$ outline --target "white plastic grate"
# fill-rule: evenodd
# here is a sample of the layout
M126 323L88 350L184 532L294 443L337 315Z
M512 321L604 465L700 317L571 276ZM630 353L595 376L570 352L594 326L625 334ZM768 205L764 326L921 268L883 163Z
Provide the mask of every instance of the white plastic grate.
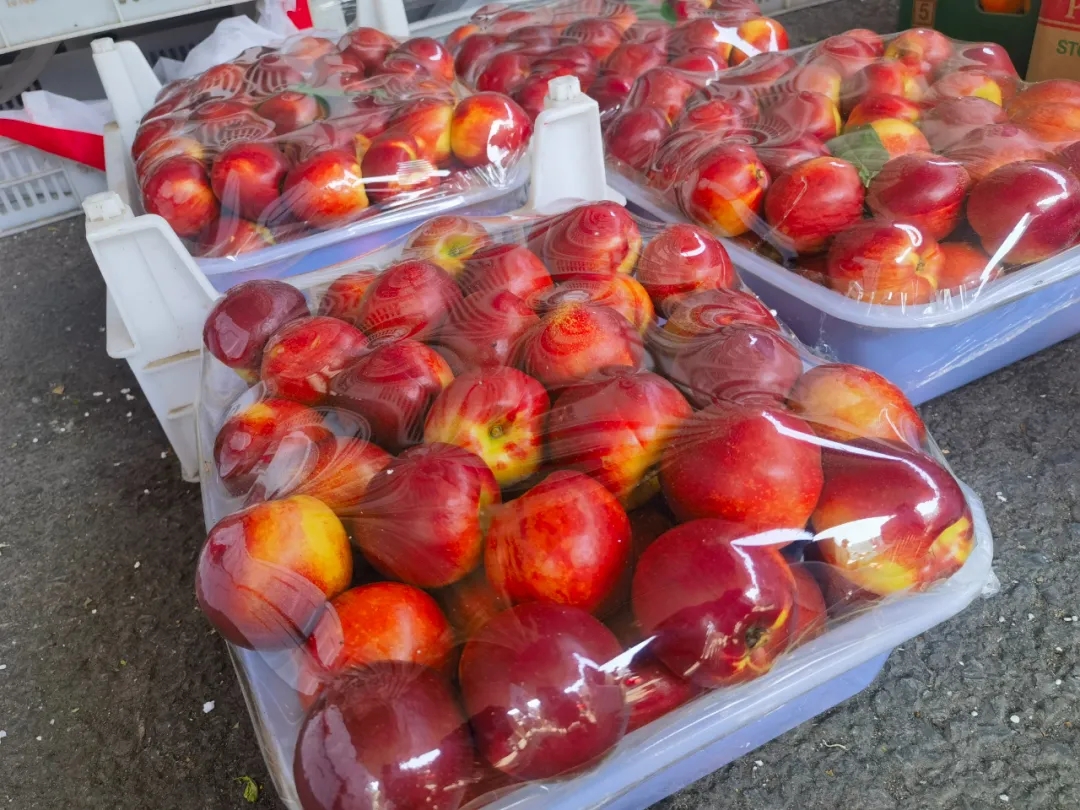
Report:
M107 188L103 173L11 140L0 138L0 238L82 213L82 200ZM105 98L105 93L98 80L89 47L54 55L39 78L28 90L46 90L81 99ZM211 32L216 22L210 21L149 33L135 38L153 64L162 56L182 60L191 48ZM22 108L21 97L0 105L0 110L17 110Z

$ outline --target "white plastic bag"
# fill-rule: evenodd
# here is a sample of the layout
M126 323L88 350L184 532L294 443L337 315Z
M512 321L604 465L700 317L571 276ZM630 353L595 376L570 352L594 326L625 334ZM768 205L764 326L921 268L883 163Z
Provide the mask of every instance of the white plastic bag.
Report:
M282 12L280 19L271 15L269 19L276 28L267 27L244 16L231 17L220 22L212 34L190 51L175 75L168 79L187 78L201 74L212 67L232 60L249 47L274 46L297 30ZM292 30L284 32L275 29L280 27L280 20L288 23Z
M106 123L113 119L111 107L108 101L82 101L46 91L31 91L23 94L22 98L27 120L45 126L103 135Z

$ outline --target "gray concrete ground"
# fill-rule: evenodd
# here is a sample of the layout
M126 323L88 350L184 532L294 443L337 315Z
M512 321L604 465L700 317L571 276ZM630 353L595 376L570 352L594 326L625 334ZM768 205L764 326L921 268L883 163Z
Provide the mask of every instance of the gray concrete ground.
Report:
M0 242L0 620L0 805L21 810L222 810L246 807L243 776L263 787L255 807L278 809L224 645L197 611L192 588L193 566L204 535L197 488L180 482L177 463L125 364L108 359L103 349L104 287L83 241L83 223L76 219ZM1070 810L1080 807L1080 626L1075 549L1080 541L1080 340L1072 340L924 407L925 418L960 476L983 495L995 535L1002 592L896 650L878 680L861 695L660 803L662 810L969 810L1005 807ZM868 1L835 3L785 18L802 42L857 25L887 30L895 24L895 5Z

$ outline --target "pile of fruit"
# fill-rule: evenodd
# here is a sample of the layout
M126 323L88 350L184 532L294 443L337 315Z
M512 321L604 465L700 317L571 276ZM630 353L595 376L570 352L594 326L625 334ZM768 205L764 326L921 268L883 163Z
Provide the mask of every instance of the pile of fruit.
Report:
M599 103L602 113L610 113L626 100L636 79L664 71L667 66L706 77L761 52L785 50L788 46L787 33L777 21L763 16L755 0L680 0L662 6L654 0L561 0L531 9L484 6L473 15L471 22L455 30L447 39L460 80L478 90L511 94L533 120L542 110L548 82L559 75L577 75L582 88Z
M740 241L843 295L874 304L910 305L969 300L986 284L1014 268L1045 260L1076 244L1080 230L1080 82L1059 80L1023 85L1004 49L997 45L957 43L930 29L913 29L885 39L867 30L854 30L801 50L758 56L698 87L695 76L672 73L657 87L640 80L625 111L606 129L606 147L615 168L714 233Z
M431 38L414 38L400 44L377 29L357 28L336 42L317 36L296 36L277 49L255 48L194 78L164 86L154 107L146 113L131 149L145 212L161 215L198 256L234 256L321 230L341 227L383 211L507 183L508 171L525 151L532 124L518 105L505 96L484 92L460 99L455 89L453 59L443 44Z
M327 810L343 795L369 797L357 807L449 807L512 783L565 775L598 760L624 737L704 691L742 683L767 673L779 656L888 594L927 587L957 571L974 547L972 515L957 480L929 454L925 425L901 392L879 375L851 365L809 365L763 304L740 287L724 245L700 226L679 224L648 232L619 205L594 202L546 219L512 219L503 229L454 215L437 218L411 233L396 262L378 271L347 272L310 300L278 280L238 285L215 306L203 330L207 352L256 386L238 400L215 437L211 486L228 492L234 512L213 526L199 559L196 594L204 613L229 642L260 651L296 650L296 692L308 712L298 734L293 774L304 810Z

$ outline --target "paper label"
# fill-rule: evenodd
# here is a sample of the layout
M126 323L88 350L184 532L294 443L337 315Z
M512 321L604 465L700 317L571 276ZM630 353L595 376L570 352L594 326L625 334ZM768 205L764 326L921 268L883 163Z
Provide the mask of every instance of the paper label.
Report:
M1080 0L1043 0L1033 42L1027 77L1027 81L1040 81L1053 78L1080 78Z
M913 0L911 23L912 27L918 27L933 28L936 12L937 0Z

